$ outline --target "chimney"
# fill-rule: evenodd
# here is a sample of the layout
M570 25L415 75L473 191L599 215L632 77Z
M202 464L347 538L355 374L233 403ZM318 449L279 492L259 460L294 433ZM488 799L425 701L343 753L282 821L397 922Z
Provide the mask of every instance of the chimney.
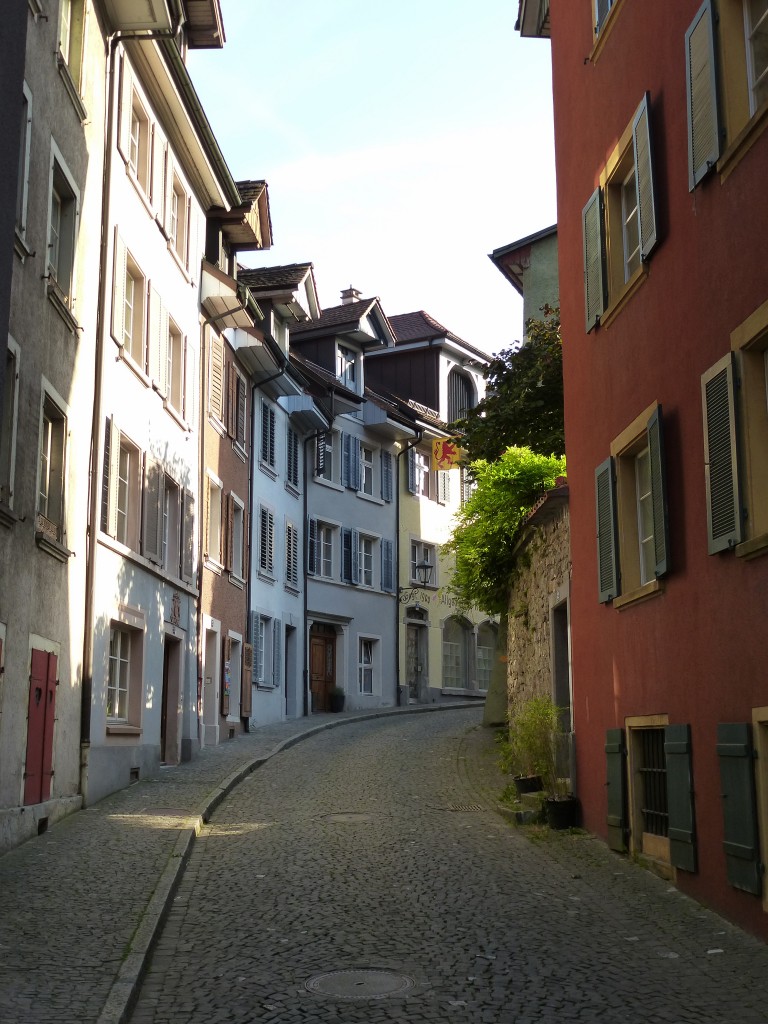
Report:
M342 304L344 305L359 301L362 297L362 293L351 285L348 288L341 291L341 296Z

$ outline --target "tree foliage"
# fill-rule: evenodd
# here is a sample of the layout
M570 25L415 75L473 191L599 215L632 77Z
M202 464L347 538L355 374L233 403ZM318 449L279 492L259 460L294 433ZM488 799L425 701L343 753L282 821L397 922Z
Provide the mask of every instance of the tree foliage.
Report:
M493 461L510 445L528 447L534 452L544 455L564 453L562 354L559 307L543 306L543 319L530 318L527 324L528 338L523 344L506 349L495 355L485 373L487 384L487 396L456 425L465 434L461 444L467 451L470 462L480 459Z
M542 455L526 447L509 447L494 461L479 460L470 465L476 486L470 498L457 513L455 526L451 537L442 550L454 556L455 566L449 590L463 608L477 607L489 614L502 614L506 612L510 585L515 573L514 549L517 530L540 495L554 486L558 477L565 475L565 456Z

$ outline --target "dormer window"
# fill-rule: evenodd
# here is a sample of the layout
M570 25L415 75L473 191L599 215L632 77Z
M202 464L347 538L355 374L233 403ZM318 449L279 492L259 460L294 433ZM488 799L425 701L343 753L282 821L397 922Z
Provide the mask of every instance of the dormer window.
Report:
M358 354L353 350L339 344L337 351L337 363L336 374L338 379L349 389L357 392L357 362Z

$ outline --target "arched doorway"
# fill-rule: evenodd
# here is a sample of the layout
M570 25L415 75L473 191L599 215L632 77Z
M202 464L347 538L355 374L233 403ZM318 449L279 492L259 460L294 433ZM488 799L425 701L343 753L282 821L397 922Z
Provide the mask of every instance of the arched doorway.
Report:
M413 606L406 609L406 682L408 699L421 703L428 702L429 678L428 653L428 613L423 609Z

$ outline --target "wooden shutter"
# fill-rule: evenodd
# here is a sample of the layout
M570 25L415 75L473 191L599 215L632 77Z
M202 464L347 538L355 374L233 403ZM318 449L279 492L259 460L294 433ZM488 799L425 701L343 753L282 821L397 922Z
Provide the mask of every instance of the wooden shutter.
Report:
M669 820L670 860L673 865L688 871L697 871L696 852L695 816L691 756L690 726L686 724L667 725L664 731L665 739L664 744Z
M344 582L353 583L353 567L352 530L348 528L342 528L342 571L341 575Z
M342 452L341 483L343 487L351 487L351 449L353 437L346 432L341 434L342 440Z
M627 849L627 829L628 825L627 808L626 753L624 729L619 728L607 729L605 746L607 775L606 785L607 803L607 841L610 848L622 852Z
M606 284L605 279L605 257L602 190L598 187L589 199L582 212L586 323L587 332L597 325L605 307Z
M261 636L260 625L260 615L253 610L250 614L250 630L252 653L252 667L251 682L256 683L260 682L259 675L259 669L262 662Z
M120 459L120 444L121 436L113 417L111 417L109 431L109 472L106 532L113 538L117 537L118 498Z
M318 548L318 523L317 519L313 517L308 517L307 542L307 573L313 575L317 574L320 555Z
M702 397L704 421L705 481L707 506L708 550L711 554L730 548L741 542L743 534L737 444L733 354L731 352L702 375Z
M326 445L328 444L329 432L324 432L316 436L315 441L315 476L324 476L326 453Z
M724 844L728 882L736 888L758 895L762 892L762 871L759 854L758 821L754 774L754 756L750 723L724 723L717 726L717 750L720 766L724 828Z
M175 166L173 152L170 143L166 149L165 174L164 201L164 208L162 212L162 222L166 235L170 238L171 224L171 216L174 191L174 180ZM183 211L177 209L177 214L180 222L183 214ZM177 226L177 234L181 227L180 223Z
M383 449L381 452L381 496L384 501L389 502L393 501L393 470L392 453Z
M154 124L152 128L152 166L151 189L151 201L157 220L161 222L164 214L165 195L164 190L166 154L166 146L158 125Z
M243 377L237 374L237 407L236 430L236 440L240 445L245 446L246 438L247 408L247 392L246 383Z
M145 461L143 554L150 560L159 563L161 559L162 549L161 539L162 517L163 483L163 471L161 463L147 454Z
M182 578L188 582L194 581L195 554L194 541L195 507L195 499L194 494L185 488L183 493L182 546Z
M224 546L225 554L224 561L225 567L228 571L232 571L234 566L234 524L235 502L231 493L224 498L225 518L225 535Z
M652 150L650 132L649 94L646 93L633 119L632 132L635 165L641 259L646 260L657 243L657 226L653 172Z
M392 540L383 539L381 543L381 560L382 558L381 570L382 590L389 592L394 592L394 563L393 550L394 546Z
M721 139L718 111L716 55L712 0L705 0L685 35L686 85L688 130L689 191L693 190L706 174L715 166L720 155Z
M120 83L119 121L118 126L118 148L126 163L130 158L130 146L133 97L133 76L127 59L124 54L121 61Z
M438 496L438 502L445 505L449 503L450 499L450 481L449 472L444 470L437 470Z
M669 572L669 539L665 457L663 423L661 406L658 405L647 424L651 485L651 496L654 526L655 576L660 577Z
M262 507L260 511L260 566L263 571L272 575L274 568L274 517L270 511Z
M169 332L169 317L168 312L155 286L150 286L150 373L154 386L164 399L168 393L168 354Z
M253 647L250 643L243 643L242 659L241 692L240 717L249 718L252 713L252 705Z
M274 619L272 626L273 653L272 664L272 682L274 687L279 689L281 685L282 675L282 622L278 619Z
M613 459L609 457L604 463L597 467L595 475L596 481L597 556L599 603L607 603L619 595L619 575L614 470Z
M185 268L189 271L190 263L191 239L192 221L191 198L187 195L184 213L185 219L185 243L183 255L183 260Z
M226 419L226 426L229 436L234 439L237 435L237 375L233 364L229 362L226 366L227 386Z
M358 585L360 581L360 536L359 531L353 528L351 531L351 582Z
M111 433L112 417L106 417L105 424L102 485L101 506L101 514L100 525L101 529L104 533L108 533L109 519L109 506L111 479Z
M223 717L228 716L230 711L231 669L231 656L232 642L230 636L225 636L223 644L221 692L221 713Z
M184 346L185 350L184 375L184 388L185 392L184 403L184 418L190 427L197 427L196 399L197 393L197 368L196 349L189 339L185 337Z
M210 413L221 422L224 423L224 345L222 339L215 332L211 335L210 348L210 366L209 405Z
M127 249L116 228L114 242L113 275L113 293L111 327L111 333L112 337L118 345L123 346L124 342L125 288L127 268ZM141 326L134 324L134 330Z
M412 494L416 494L416 472L415 449L411 447L408 451L408 491Z

